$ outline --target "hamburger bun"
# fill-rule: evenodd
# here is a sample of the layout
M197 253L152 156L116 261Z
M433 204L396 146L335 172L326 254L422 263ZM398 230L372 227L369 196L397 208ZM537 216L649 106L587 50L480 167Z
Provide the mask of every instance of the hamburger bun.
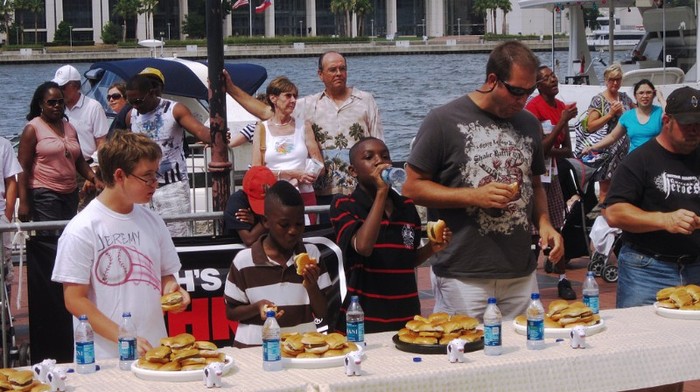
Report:
M188 333L182 333L173 337L168 341L168 345L173 351L178 350L189 349L193 347L196 340L194 336Z
M30 370L18 370L7 377L10 384L11 384L15 390L17 386L21 387L25 387L33 383L33 377L34 373Z
M149 362L154 362L162 364L169 362L169 357L171 353L171 349L166 346L159 346L153 348L145 353L144 358Z
M465 340L469 342L475 342L483 338L484 333L483 330L477 329L475 330L469 331L465 331L461 334L459 338L463 340Z
M313 358L319 358L321 357L319 354L310 352L304 352L297 355L296 359L297 358L303 359L306 358L306 359Z
M406 328L414 332L416 332L420 331L421 326L425 324L426 324L426 322L419 320L411 320L406 323Z
M347 341L346 337L339 333L331 333L326 335L324 339L328 345L330 350L340 349L344 348Z
M544 322L544 327L547 328L562 328L562 326L559 322L555 321L549 317L545 317Z
M183 365L180 370L183 371L197 370L201 370L205 368L208 365L205 363L196 363L198 364Z
M527 319L526 315L522 314L520 315L518 315L515 319L516 324L526 326L527 324Z
M306 253L300 253L294 257L294 259L296 266L296 271L297 275L302 275L304 269L306 265L312 265L317 264L316 260L309 257L310 256Z
M449 314L444 312L437 312L439 313L434 313L428 316L428 318L429 322L434 323L442 323L448 321L450 318Z
M670 298L676 305L678 307L686 306L692 304L693 300L691 295L687 291L685 288L682 287L675 290L670 296Z
M421 321L426 323L430 322L430 320L420 315L415 315L414 318L414 320Z
M692 296L693 300L693 302L699 302L700 300L700 286L694 284L690 284L685 286L687 292Z
M412 334L407 334L403 335L399 335L399 340L406 343L414 343L415 340L417 336Z
M441 218L437 221L428 221L426 226L426 230L427 234L429 240L435 243L443 243L444 241L443 237L445 228L446 228L446 224Z
M38 385L33 385L32 383L32 389L31 387L30 392L50 392L51 390L51 386L48 384L43 384L39 383Z
M304 334L300 342L304 345L304 351L308 353L319 354L319 355L325 352L329 349L329 345L326 343L324 335L318 334Z
M675 287L667 287L660 290L656 293L656 300L661 301L669 299L671 295L677 288Z
M416 337L413 343L414 344L432 345L437 344L438 340L434 337Z
M344 345L342 349L330 349L321 355L321 357L325 358L329 357L333 357L345 355L344 348L345 348Z
M180 361L180 365L184 366L196 364L204 364L206 363L206 359L201 357L190 357L192 358L187 358Z
M139 368L149 370L158 370L163 364L164 363L156 362L151 362L145 359L145 357L143 357L138 360L137 365Z
M207 341L195 341L194 345L193 347L200 350L217 350L218 348L213 342Z
M163 295L161 298L161 307L163 311L171 311L179 308L184 300L182 293L180 291L176 291L171 293Z
M508 184L509 190L515 195L517 195L519 191L519 184L516 180L515 182Z
M194 357L199 355L199 350L195 349L185 349L187 350L182 350L177 352L173 352L170 357L171 362L172 361L179 361L188 358Z
M548 313L550 316L559 312L569 307L569 303L565 300L560 299L556 300L555 300L550 303L548 309Z
M164 364L157 370L161 371L180 371L182 367L178 361L172 361Z

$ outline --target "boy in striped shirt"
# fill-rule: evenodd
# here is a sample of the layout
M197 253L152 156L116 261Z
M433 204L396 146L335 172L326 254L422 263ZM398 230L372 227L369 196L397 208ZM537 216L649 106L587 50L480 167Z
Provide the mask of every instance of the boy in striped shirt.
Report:
M408 320L421 313L414 268L421 264L435 253L445 248L451 238L451 231L446 228L442 244L431 242L421 247L421 222L413 201L402 196L388 186L381 178L381 172L392 164L388 149L382 140L372 137L362 139L349 150L350 174L357 179L357 186L351 195L337 196L331 204L331 222L335 230L337 243L343 251L348 284L348 294L341 308L337 328L340 332L345 330L345 313L352 295L358 295L365 314L365 331L369 333L397 330L403 327Z
M278 181L268 189L265 195L263 224L267 232L248 248L241 251L236 255L230 268L225 286L226 317L230 320L239 321L233 344L236 347L247 347L262 344L262 327L265 317L265 307L271 305L277 306L277 318L283 332L310 332L315 330L314 318L324 318L327 310L326 292L331 286L330 278L320 257L320 251L315 245L305 244L301 241L305 226L303 201L297 189L287 181ZM309 257L317 260L318 264L305 266L302 275L297 275L294 257L303 252L308 253Z

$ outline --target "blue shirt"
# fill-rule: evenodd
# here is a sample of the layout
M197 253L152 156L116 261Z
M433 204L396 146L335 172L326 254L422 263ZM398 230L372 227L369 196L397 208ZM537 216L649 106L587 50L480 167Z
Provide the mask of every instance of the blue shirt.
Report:
M640 146L656 136L660 133L662 126L662 117L663 111L660 106L652 105L652 109L649 120L644 124L640 124L635 110L629 110L623 113L619 121L620 124L626 129L630 142L629 152Z

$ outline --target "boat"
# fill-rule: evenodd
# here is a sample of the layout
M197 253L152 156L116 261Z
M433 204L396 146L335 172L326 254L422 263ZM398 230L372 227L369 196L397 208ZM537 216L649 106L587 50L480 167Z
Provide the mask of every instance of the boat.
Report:
M208 69L206 63L177 58L138 58L124 60L94 62L85 74L86 81L83 90L86 95L97 100L105 109L109 117L115 117L117 113L111 113L106 98L109 87L113 82L126 81L147 67L157 68L164 74L165 82L162 97L182 103L187 106L198 120L208 126L209 120L208 89L207 85ZM210 148L196 143L195 138L188 138L192 152L188 160L188 169L190 174L192 193L192 212L212 212L212 198L208 165L210 158ZM267 78L267 70L260 65L239 63L234 64L226 63L225 67L235 84L250 94L254 94ZM240 106L235 100L226 94L227 124L229 130L237 130L257 119ZM235 181L241 179L252 158L250 146L246 145L236 149L236 156L231 151L228 156L233 164L232 189Z
M598 75L591 63L604 60L592 56L586 41L583 9L591 7L636 7L640 12L645 35L636 47L639 56L622 63L623 75L621 91L625 91L632 96L632 86L641 79L649 79L667 97L671 91L683 86L698 88L697 69L699 50L697 36L698 16L697 11L700 0L694 0L676 5L667 4L662 8L658 8L655 1L647 0L592 0L559 2L548 0L519 0L519 4L522 9L533 8L545 8L553 12L564 7L569 16L570 32L567 64L560 69L559 74L560 80L567 82L560 85L558 99L568 103L575 103L580 113L586 111L592 97L603 90L602 75ZM611 64L614 57L615 47L608 54L607 64ZM576 120L569 122L572 127Z
M631 50L636 47L645 35L643 25L629 26L622 25L620 18L615 16L614 19L613 44L616 50ZM609 25L610 19L606 16L601 16L596 19L598 28L592 31L587 37L587 43L590 51L607 51L611 42L609 41L610 33Z

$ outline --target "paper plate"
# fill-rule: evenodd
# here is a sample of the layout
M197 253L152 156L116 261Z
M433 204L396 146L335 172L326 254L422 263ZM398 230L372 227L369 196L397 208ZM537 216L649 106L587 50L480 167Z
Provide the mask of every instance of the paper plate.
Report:
M143 369L138 366L138 361L132 362L131 370L138 378L146 380L155 381L185 382L188 381L203 381L203 369L198 370L178 371L162 371ZM225 363L223 371L223 376L230 372L234 365L233 357L226 355L225 359Z
M545 338L570 338L570 333L573 328L544 328ZM605 324L602 318L596 325L584 327L586 328L586 336L590 336L600 332L605 329ZM513 319L513 325L516 332L522 335L527 335L527 330L526 326L518 324Z
M321 358L290 358L282 357L283 368L304 368L309 369L322 368L339 367L344 366L345 354L340 356ZM363 359L367 356L363 351Z
M696 310L685 310L664 308L658 306L658 302L654 302L654 306L657 314L664 317L671 318L681 319L696 320L700 320L700 311Z
M447 345L431 344L415 344L404 342L400 340L398 334L395 334L392 338L396 348L402 351L421 354L447 354ZM483 338L482 338L475 342L467 342L464 347L464 352L470 352L483 349L484 345Z

